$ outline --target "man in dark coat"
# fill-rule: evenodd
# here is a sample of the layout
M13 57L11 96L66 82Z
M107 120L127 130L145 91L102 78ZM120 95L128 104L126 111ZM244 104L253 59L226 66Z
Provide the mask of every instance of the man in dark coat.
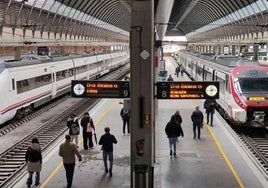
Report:
M213 126L213 116L215 112L215 106L216 102L215 99L206 99L204 103L204 108L206 109L207 117L207 124L209 124L209 118L210 120L210 124L212 128Z
M77 148L79 147L78 144L78 136L80 132L79 122L78 121L78 116L77 118L76 114L72 114L67 120L67 125L66 125L69 129L69 134L71 137L71 141L72 143L74 139L75 141L75 143Z
M95 132L95 128L94 123L91 117L88 112L85 112L81 120L81 124L83 131L83 146L86 151L89 148L93 148L93 144L92 140L93 132Z
M105 172L108 173L107 157L109 160L110 164L109 168L109 172L110 176L112 176L113 160L113 144L116 144L117 142L117 141L114 135L110 134L110 129L109 127L105 127L104 132L105 130L105 134L101 136L100 140L99 141L99 145L102 145L103 163L104 161Z
M130 109L126 108L122 108L120 112L120 115L123 121L123 133L125 136L125 130L127 125L127 131L129 136L130 132Z
M182 136L183 138L184 134L181 125L182 120L180 115L178 110L174 115L171 116L171 119L167 124L165 128L165 131L167 136L169 140L170 155L172 156L172 154L176 155L176 142L179 136ZM172 148L173 146L173 150L172 152Z
M195 140L196 136L196 127L198 131L198 139L200 139L200 129L203 124L203 113L199 110L199 106L196 106L195 111L192 113L191 118L191 119L193 123L193 131L194 137L193 137Z

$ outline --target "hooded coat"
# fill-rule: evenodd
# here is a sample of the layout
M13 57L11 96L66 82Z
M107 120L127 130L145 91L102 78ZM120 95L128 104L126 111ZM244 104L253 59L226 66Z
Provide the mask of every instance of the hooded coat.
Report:
M27 171L30 172L40 172L42 167L42 159L41 148L39 144L37 143L32 143L27 150L25 155L25 159L27 163ZM39 156L39 160L36 162L32 162L29 160L31 153L30 151L31 149L36 150L38 150Z

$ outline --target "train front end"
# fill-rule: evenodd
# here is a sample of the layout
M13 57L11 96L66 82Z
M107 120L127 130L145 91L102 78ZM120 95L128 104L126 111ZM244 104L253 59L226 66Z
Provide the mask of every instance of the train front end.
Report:
M268 127L268 67L258 66L240 66L242 67L237 67L233 69L232 73L234 86L233 89L233 96L237 105L242 109L240 110L244 112L245 120L244 124L250 126L257 127L262 126Z

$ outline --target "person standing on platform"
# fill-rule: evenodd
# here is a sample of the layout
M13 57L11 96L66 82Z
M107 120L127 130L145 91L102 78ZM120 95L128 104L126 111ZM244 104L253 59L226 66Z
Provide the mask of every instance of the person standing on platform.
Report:
M210 126L213 127L213 116L215 112L215 106L216 102L215 99L206 99L204 103L204 108L206 109L207 117L207 124L209 124L209 119L210 121Z
M39 142L37 138L33 138L32 141L31 146L29 146L27 150L25 155L25 159L27 164L27 171L29 172L29 176L27 180L27 187L30 188L32 184L32 177L34 172L36 173L35 180L35 186L38 186L40 183L40 174L42 166L42 159L41 148L39 144Z
M185 71L184 67L182 65L180 71L181 71L181 75L182 77Z
M197 129L198 135L198 139L200 139L201 131L202 130L200 130L203 125L203 113L199 110L199 106L196 106L195 111L192 113L191 118L191 119L193 123L193 132L194 136L193 139L196 139L196 127Z
M74 139L76 144L77 149L79 147L78 144L78 136L80 132L80 129L78 119L76 115L74 114L73 114L68 118L67 122L67 126L69 129L69 134L71 137L71 141L72 143Z
M109 127L105 127L104 129L105 133L106 134L102 135L99 141L99 145L102 145L102 152L104 165L105 169L105 173L109 173L108 172L107 157L109 160L110 164L109 168L109 172L110 176L112 176L113 162L113 144L116 144L117 142L117 141L114 135L110 134L110 129Z
M75 144L71 142L71 137L70 135L66 135L65 138L65 142L60 145L59 152L59 156L63 157L62 158L64 167L66 171L67 187L67 188L71 188L72 186L73 177L75 166L75 155L78 157L79 161L82 161L82 157L80 153L79 153Z
M85 112L81 120L81 124L83 131L83 146L86 151L89 148L93 148L93 143L92 139L93 135L93 132L95 132L95 128L94 123L91 117L88 112Z
M175 70L176 75L178 78L180 71L180 66L177 66Z
M168 81L174 81L174 80L170 74L167 80Z
M124 108L121 109L120 114L121 117L123 121L123 133L125 136L125 130L127 125L127 131L129 136L130 132L130 109L124 107Z
M171 157L173 153L173 155L176 156L176 142L179 136L182 136L183 138L184 134L181 126L182 120L182 119L178 111L177 110L175 114L171 116L171 119L167 124L165 128L165 131L169 141L170 155Z

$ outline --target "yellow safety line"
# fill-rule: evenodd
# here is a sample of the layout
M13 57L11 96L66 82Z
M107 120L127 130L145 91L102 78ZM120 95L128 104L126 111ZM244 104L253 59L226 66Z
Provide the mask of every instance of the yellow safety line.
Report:
M206 123L205 122L206 127L208 130L213 140L217 147L224 159L230 169L236 180L239 185L240 188L245 188L245 187L242 181L238 175L235 169L231 163L229 159L223 149L220 143L216 137L213 131L212 132L212 128ZM197 105L196 102L197 101L192 101L195 107Z
M62 161L61 163L57 165L57 166L50 174L46 179L40 186L40 188L45 188L47 185L51 180L58 172L63 166L63 165ZM101 115L96 121L95 126L97 126L103 119L108 112L112 109L115 104L117 100L114 100L109 106ZM83 139L80 139L79 144L79 145L81 144Z
M213 132L211 127L210 126L206 124L206 126L215 143L217 147L224 159L234 176L236 180L239 185L240 188L245 188L245 187L242 181L237 173L235 169L231 163L229 159L223 149L221 145Z

